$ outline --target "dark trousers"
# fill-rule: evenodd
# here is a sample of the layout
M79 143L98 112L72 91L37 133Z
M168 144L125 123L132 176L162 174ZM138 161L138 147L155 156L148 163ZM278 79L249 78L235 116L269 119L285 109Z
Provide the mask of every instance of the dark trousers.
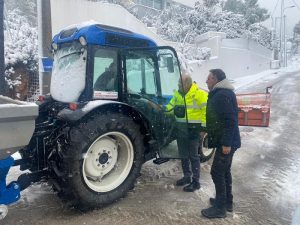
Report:
M200 158L198 152L199 145L200 143L199 138L191 138L193 139L186 137L178 137L177 139L177 143L180 155L184 157L181 161L184 177L192 177L194 180L199 181L200 175ZM197 136L200 137L200 134Z
M211 173L212 179L214 183L216 192L216 198L215 205L217 208L221 208L224 209L228 203L232 203L233 199L232 190L232 184L231 167L234 153L236 149L231 149L230 153L228 154L223 154L222 151L222 147L218 147L216 150L213 162L211 169Z

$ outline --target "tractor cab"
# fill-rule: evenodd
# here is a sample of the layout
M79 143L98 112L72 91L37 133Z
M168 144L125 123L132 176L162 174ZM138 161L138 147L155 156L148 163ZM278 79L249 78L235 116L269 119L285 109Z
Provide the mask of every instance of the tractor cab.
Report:
M173 112L166 112L166 106L178 88L178 82L181 76L178 59L175 50L170 47L158 47L154 41L146 37L124 29L98 24L88 24L77 26L69 27L63 30L54 37L52 45L54 60L51 84L51 95L54 100L65 103L80 102L85 102L90 105L88 110L84 110L86 113L107 104L125 104L131 107L131 109L141 115L142 121L146 121L146 126L150 134L149 142L154 143L155 147L149 145L149 149L157 149L151 153L149 158L153 158L154 152L158 150L160 157L169 158L180 158L176 149L173 153L166 153L165 146L175 139L175 117Z

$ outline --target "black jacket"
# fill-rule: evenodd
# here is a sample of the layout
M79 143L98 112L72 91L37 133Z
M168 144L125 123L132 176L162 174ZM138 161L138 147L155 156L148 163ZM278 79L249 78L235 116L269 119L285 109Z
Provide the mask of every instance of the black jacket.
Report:
M226 78L214 86L213 90L209 92L206 111L206 124L208 135L208 145L210 148L214 147L229 146L235 149L239 148L241 146L241 142L238 124L238 109L236 97L235 93L233 91L233 87Z

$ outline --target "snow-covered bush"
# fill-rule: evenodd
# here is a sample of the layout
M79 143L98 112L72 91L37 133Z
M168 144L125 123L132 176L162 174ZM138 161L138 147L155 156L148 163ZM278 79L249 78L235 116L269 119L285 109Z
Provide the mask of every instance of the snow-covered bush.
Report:
M258 42L260 44L270 49L272 49L272 35L270 30L263 26L259 23L257 23L250 25L248 28L248 30L246 30L243 36L243 37L251 39Z
M258 0L226 0L226 2L224 2L223 9L225 11L230 11L237 14L241 14L245 17L247 27L253 24L257 23L262 22L269 18L269 16L268 12L265 8L261 8L259 5Z
M4 46L5 44L5 64L6 72L5 70L6 80L8 85L11 90L21 88L17 86L19 86L23 83L28 82L29 78L28 76L32 76L37 73L38 64L38 57L37 50L38 52L37 35L37 28L30 25L26 17L22 15L18 9L13 10L8 12L5 21L4 37L5 39ZM22 90L26 88L24 87Z
M37 53L38 49L37 42L37 28L30 26L27 20L24 16L21 16L18 10L14 10L9 12L6 19L5 24L5 29L4 33L5 37L5 63L7 67L12 67L17 64L22 64L26 66L30 71L37 71Z
M193 43L196 37L209 31L225 32L227 34L227 38L238 38L242 37L251 38L267 48L271 48L271 32L265 27L257 23L249 25L249 22L244 15L230 11L219 11L214 5L218 1L213 0L211 1L205 1L204 3L196 2L194 9L189 10L175 5L163 10L161 14L157 17L151 18L147 17L147 21L151 21L157 29L159 35L164 39L182 43ZM252 8L258 7L253 3L254 5Z
M176 48L176 51L181 53L184 57L186 59L191 61L194 60L207 60L210 58L211 54L211 49L206 47L195 47L195 45L187 44L186 45L179 47L181 48Z
M190 24L188 19L186 16L186 9L178 6L179 5L174 5L163 11L162 12L158 17L159 18L152 18L153 22L152 22L156 28L158 33L163 39L177 42L182 43L188 43L193 42L193 41L195 37L195 33L192 28L191 24ZM152 20L149 17L148 20Z

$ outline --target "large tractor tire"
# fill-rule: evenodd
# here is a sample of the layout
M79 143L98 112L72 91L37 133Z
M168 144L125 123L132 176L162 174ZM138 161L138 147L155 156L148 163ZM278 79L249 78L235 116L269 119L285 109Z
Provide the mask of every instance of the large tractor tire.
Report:
M200 146L198 150L200 157L200 162L202 163L207 161L210 160L213 155L215 151L215 148L208 148L208 143L207 134L205 133L203 137L204 138L200 138Z
M144 149L143 136L141 133L139 125L134 122L132 118L119 113L113 113L109 114L98 114L74 127L70 130L68 147L64 150L62 167L64 168L63 189L64 197L68 196L68 199L72 201L72 205L82 210L87 210L104 206L113 202L126 195L127 192L132 189L139 174L144 160Z

